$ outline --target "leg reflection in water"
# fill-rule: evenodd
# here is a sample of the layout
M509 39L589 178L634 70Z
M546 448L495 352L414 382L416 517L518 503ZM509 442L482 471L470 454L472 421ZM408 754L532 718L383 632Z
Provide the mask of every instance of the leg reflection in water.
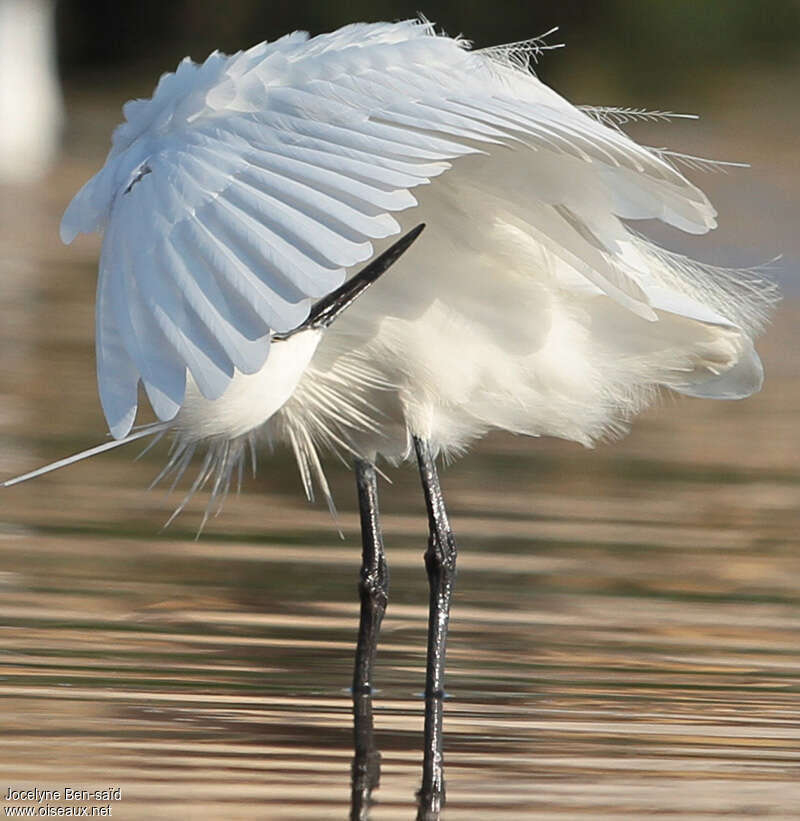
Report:
M372 697L371 693L357 693L353 692L354 739L354 756L352 766L351 821L368 821L372 799L372 792L379 787L381 757L374 741Z

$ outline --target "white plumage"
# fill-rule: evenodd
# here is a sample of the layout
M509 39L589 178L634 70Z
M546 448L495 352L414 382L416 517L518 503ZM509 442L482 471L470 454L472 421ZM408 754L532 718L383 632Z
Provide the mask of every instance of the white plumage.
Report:
M752 343L773 298L771 288L752 276L704 267L656 247L633 232L627 221L656 218L689 233L704 233L716 225L712 204L665 156L636 144L599 113L579 110L536 79L526 63L535 43L477 52L417 20L391 24L357 24L312 39L298 32L229 57L215 52L200 66L187 59L160 80L152 100L128 102L105 166L76 196L63 218L62 237L68 243L80 232L104 229L97 301L97 368L102 404L113 436L126 437L135 421L140 380L161 423L152 432L176 431L176 445L168 468L184 469L197 446L209 447L198 483L217 471L215 492L224 489L252 439L262 436L292 444L310 493L312 473L323 483L319 447L395 462L408 455L410 433L430 441L435 451L456 451L491 428L571 439L585 444L617 432L664 387L695 396L739 399L759 389L763 373ZM352 267L373 257L398 233L424 221L428 230L400 262L311 345L299 344L296 356L283 355L280 369L272 362L271 337L301 324L314 301L342 283Z

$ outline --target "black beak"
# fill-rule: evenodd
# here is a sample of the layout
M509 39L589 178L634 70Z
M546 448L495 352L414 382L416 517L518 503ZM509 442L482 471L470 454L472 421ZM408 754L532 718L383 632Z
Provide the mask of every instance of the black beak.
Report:
M275 335L273 339L285 339L302 330L328 328L339 314L355 301L364 291L392 266L413 243L425 228L424 223L415 227L376 258L360 272L352 277L336 289L318 301L312 308L308 317L304 323L291 331Z

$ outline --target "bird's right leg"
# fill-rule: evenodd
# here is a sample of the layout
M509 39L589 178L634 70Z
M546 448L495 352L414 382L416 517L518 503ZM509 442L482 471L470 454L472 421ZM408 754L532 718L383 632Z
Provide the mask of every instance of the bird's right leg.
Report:
M380 776L380 754L374 742L372 701L373 671L380 628L388 600L388 574L379 519L376 472L373 463L358 459L355 466L362 534L362 565L360 574L359 591L361 604L359 629L353 680L354 741L355 751L352 768L352 793L351 820L358 821L368 818L372 791L378 787Z
M361 604L359 629L353 681L353 693L372 692L373 670L380 628L387 604L389 576L386 562L379 517L376 472L374 464L357 458L355 468L359 505L362 541L362 564L360 573L359 590Z

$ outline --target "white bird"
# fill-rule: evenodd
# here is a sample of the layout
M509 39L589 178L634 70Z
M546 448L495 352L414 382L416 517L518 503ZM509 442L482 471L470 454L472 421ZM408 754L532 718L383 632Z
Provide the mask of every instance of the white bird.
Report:
M182 473L198 448L206 454L192 491L211 480L212 498L223 493L260 440L288 443L296 455L308 495L315 480L329 496L319 451L336 451L355 459L363 526L362 621L354 688L369 690L374 646L386 599L385 569L377 512L374 462L398 463L417 454L428 506L431 538L426 556L431 592L423 795L441 795L441 707L445 638L456 553L434 467L436 455L459 453L492 428L590 443L616 434L664 388L697 397L744 398L761 388L762 367L753 345L775 294L756 276L704 266L656 246L631 229L631 220L656 219L695 235L715 227L715 211L703 192L685 178L668 154L638 146L614 122L618 109L578 109L540 82L528 66L539 40L473 52L466 41L436 34L430 22L414 20L399 23L356 24L313 38L299 32L230 56L215 52L201 65L187 59L160 80L152 99L128 102L104 167L75 197L62 220L61 236L69 244L79 232L104 231L97 296L97 371L102 404L114 441L88 454L153 434L175 437L166 472ZM312 304L344 283L352 267L373 259L396 236L422 221L428 229L393 269L328 327L306 323ZM140 382L160 422L133 432Z
M0 182L19 183L35 180L47 171L58 150L63 120L63 107L60 84L55 66L54 0L0 0Z

